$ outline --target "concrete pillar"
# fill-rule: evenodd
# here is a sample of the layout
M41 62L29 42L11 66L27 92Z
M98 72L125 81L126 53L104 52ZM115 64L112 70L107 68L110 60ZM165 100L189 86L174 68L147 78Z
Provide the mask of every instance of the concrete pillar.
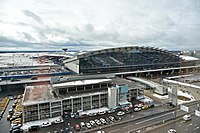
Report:
M72 113L74 113L73 106L73 99L71 99L72 105Z
M101 97L99 93L99 107L100 109L101 99L100 97Z
M171 73L172 74L174 74L174 68Z
M90 95L90 100L91 110L92 108L92 95Z
M49 103L50 105L50 119L52 117L52 113L51 102Z
M38 120L40 120L40 111L39 104L37 104L38 106Z
M63 104L61 99L61 115L63 115Z
M81 97L81 110L83 110L83 97Z

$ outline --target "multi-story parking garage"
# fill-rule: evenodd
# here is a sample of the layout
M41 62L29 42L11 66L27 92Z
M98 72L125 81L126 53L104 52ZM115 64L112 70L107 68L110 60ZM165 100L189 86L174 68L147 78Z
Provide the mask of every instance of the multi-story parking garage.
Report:
M83 76L85 77L76 77L64 79L57 81L58 82L53 81L49 84L37 85L31 86L27 86L24 93L23 106L23 121L26 122L43 119L55 117L63 115L63 112L74 113L81 112L94 109L103 108L112 108L126 104L133 98L143 95L143 91L145 87L141 85L136 83L130 82L124 79L116 78L101 77L97 76L98 77ZM115 86L116 95L115 97L115 104L109 102L109 99L112 100L109 96L114 95L108 90ZM124 87L126 91L122 91Z
M91 74L108 73L112 73L125 72L141 70L152 69L157 69L168 68L195 65L195 62L187 61L183 59L179 56L168 51L155 48L151 47L141 47L135 46L137 47L123 47L107 49L89 52L82 54L78 55L74 58L68 59L65 61L65 65L70 69L77 73L82 74Z

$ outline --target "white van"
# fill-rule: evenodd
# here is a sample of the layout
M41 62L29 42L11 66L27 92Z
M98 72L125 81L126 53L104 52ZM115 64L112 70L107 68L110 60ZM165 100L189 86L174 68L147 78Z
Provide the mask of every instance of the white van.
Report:
M185 121L188 121L192 119L191 115L187 114L188 115L184 115L183 118Z

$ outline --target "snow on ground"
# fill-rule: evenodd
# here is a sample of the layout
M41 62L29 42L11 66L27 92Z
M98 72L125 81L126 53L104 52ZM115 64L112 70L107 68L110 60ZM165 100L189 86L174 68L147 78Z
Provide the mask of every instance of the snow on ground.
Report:
M160 95L156 93L154 93L153 96L158 98L161 99L166 99L170 97L167 95Z
M142 98L138 99L138 96L137 99L141 102L142 102L146 104L149 104L153 102L153 100L149 97L144 95Z
M181 59L182 57L183 59L188 61L189 60L190 61L199 60L199 58L193 57L192 56L180 55Z
M191 99L187 101L186 101L178 99L177 101L178 105L181 104L190 102L195 101L196 101L196 100L192 94L188 92L184 92L180 90L177 90L177 94L178 96L182 96ZM165 99L169 98L169 95L165 95L163 96L158 94L154 94L152 95L160 99ZM172 93L172 89L170 88L168 88L168 92L171 93Z
M80 115L87 114L87 115L91 113L96 113L106 111L110 110L109 109L105 107L103 107L101 108L93 109L91 110L80 112Z

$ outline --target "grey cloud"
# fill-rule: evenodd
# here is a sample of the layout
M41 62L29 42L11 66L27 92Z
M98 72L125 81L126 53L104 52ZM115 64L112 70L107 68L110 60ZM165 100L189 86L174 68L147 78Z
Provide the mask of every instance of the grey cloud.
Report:
M23 13L27 16L32 18L37 21L37 22L42 23L42 20L39 16L32 12L28 10L24 10Z
M27 40L30 41L35 41L34 37L32 37L29 33L23 32L22 33Z

